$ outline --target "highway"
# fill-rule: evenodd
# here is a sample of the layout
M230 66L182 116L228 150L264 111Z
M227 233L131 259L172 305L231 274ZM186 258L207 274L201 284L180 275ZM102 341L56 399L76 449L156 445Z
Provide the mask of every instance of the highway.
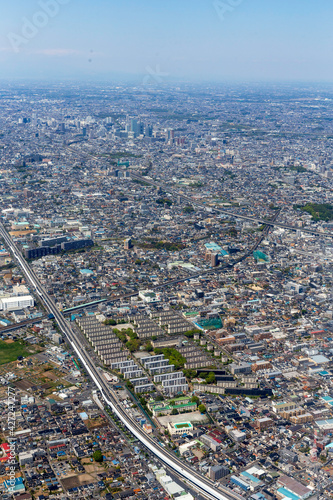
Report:
M165 448L163 448L150 436L143 431L139 424L130 417L119 403L116 395L113 390L109 387L99 371L94 364L88 353L79 343L70 325L64 318L44 289L40 283L34 271L25 260L17 247L7 232L2 223L0 223L0 234L3 238L7 247L9 248L34 290L39 296L49 313L53 315L60 329L89 375L99 390L105 402L135 437L139 439L154 455L183 478L184 481L191 483L196 490L201 494L210 499L225 500L243 500L243 497L222 486L216 487L214 483L191 468L176 457L174 453Z

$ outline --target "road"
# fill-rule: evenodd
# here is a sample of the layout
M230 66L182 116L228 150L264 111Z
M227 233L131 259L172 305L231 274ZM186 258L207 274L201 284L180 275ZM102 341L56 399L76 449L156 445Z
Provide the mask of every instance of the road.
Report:
M174 196L179 196L190 203L206 211L213 212L217 212L231 217L255 222L259 224L267 224L271 226L279 227L293 231L301 230L301 232L310 234L315 236L319 236L327 238L333 238L333 234L326 233L322 233L318 231L297 227L277 222L274 220L269 221L252 216L248 216L232 212L216 207L209 207L196 201L180 192L164 184L158 182L148 177L142 177L131 170L130 176L132 178L160 188ZM85 160L89 157L89 159L93 158L96 160L101 161L102 157L92 154L83 154L70 146L67 146L67 150L71 153L76 155L78 159Z
M0 335L4 333L7 333L28 326L32 325L36 323L40 323L42 320L47 318L47 316L42 316L40 317L26 320L0 329Z
M224 487L217 488L214 483L191 468L176 457L174 453L165 448L163 448L151 437L145 433L137 422L131 419L117 399L116 393L108 386L102 375L93 362L89 354L77 339L70 325L64 318L44 289L33 270L25 260L17 247L7 232L2 223L0 223L0 234L20 266L26 277L44 304L49 313L53 315L61 331L75 352L82 364L100 392L105 402L135 437L137 438L158 458L180 475L183 479L192 484L194 488L206 497L210 499L225 500L244 500L241 496Z
M158 285L151 286L150 289L154 290L158 290L190 280L218 273L223 271L226 269L231 269L251 255L259 246L266 236L272 224L266 224L261 233L261 235L251 248L243 255L237 259L233 261L211 269L206 271L201 271L197 273L191 274L189 276L170 280ZM94 305L105 302L115 302L119 300L125 300L137 296L139 292L134 292L132 293L126 294L113 298L106 298L94 301ZM83 304L70 308L70 310L65 312L65 316L84 309L91 306L91 302ZM274 215L273 222L278 217L280 210Z
M235 218L241 219L271 226L274 226L293 231L299 230L304 233L310 234L315 236L319 236L329 238L333 238L333 234L326 233L322 233L318 231L293 226L277 222L273 219L269 221L255 217L251 216L244 215L236 213L216 207L210 207L194 200L190 197L185 195L174 189L168 186L161 183L157 182L152 179L138 175L132 172L131 173L131 178L141 181L156 187L160 187L162 189L166 192L174 196L179 196L193 205L198 207L206 211L211 212L217 212L230 217Z

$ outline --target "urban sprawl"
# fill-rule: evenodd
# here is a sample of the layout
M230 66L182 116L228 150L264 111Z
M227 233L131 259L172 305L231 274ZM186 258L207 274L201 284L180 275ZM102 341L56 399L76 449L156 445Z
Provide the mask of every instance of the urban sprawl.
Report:
M333 498L333 182L333 88L311 86L125 85L36 84L22 82L2 85L0 119L0 237L0 498L6 500L101 498L106 499L147 499L296 500Z

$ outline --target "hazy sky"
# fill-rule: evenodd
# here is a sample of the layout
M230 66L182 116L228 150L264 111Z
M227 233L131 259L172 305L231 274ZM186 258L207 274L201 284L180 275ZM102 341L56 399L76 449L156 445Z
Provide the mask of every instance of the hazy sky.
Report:
M95 79L132 77L139 82L159 82L173 80L257 80L284 80L333 81L333 28L333 0L105 0L0 0L0 78L46 78Z

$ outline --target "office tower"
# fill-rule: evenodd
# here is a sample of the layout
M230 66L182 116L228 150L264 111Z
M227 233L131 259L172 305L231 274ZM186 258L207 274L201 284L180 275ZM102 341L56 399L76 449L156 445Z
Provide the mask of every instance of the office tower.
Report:
M218 254L216 253L212 253L211 256L211 266L214 267L218 266Z
M127 238L126 240L125 238L124 245L124 249L127 250L131 249L133 246L131 238Z
M137 120L133 119L131 121L131 127L130 131L134 133L134 136L135 138L138 134L138 124Z

